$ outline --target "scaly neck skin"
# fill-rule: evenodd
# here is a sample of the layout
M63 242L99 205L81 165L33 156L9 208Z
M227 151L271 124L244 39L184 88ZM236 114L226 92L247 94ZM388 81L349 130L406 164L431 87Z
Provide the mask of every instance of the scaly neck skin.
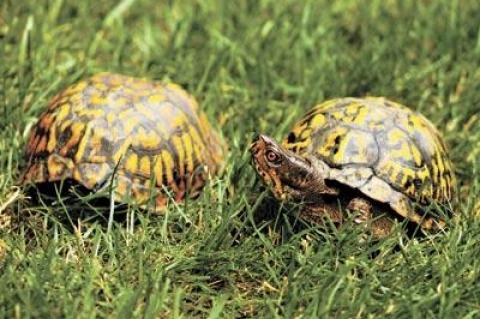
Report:
M294 169L288 170L285 177L281 179L284 180L291 199L295 201L303 201L309 205L314 205L318 202L323 205L322 197L326 195L328 196L338 195L338 190L334 188L330 187L325 184L325 178L327 177L326 166L324 163L315 158L309 157L302 158L297 155L292 153L290 158L292 166L296 168ZM294 181L293 183L286 181Z

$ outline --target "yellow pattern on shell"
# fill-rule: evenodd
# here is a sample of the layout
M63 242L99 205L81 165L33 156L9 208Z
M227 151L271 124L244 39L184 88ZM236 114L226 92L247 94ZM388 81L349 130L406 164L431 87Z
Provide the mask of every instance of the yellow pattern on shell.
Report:
M161 154L162 159L163 161L164 171L166 175L167 181L167 183L172 183L173 179L173 171L175 167L173 166L175 165L173 159L171 155L168 151L164 150L163 150Z
M126 158L125 163L125 171L131 174L135 174L137 172L138 162L138 156L136 153L132 153L131 155Z
M115 173L118 178L115 199L123 198L126 194L139 202L145 201L152 178L156 180L157 194L156 203L161 206L167 203L164 187L170 187L176 200L182 201L187 189L197 195L207 179L200 167L207 167L210 174L218 173L222 165L224 148L217 133L213 130L204 113L198 110L198 104L192 96L176 84L166 84L110 73L100 73L90 78L70 86L52 98L46 111L41 115L37 125L33 128L26 147L26 157L29 162L22 179L22 183L54 181L69 177L88 188L96 187ZM72 163L67 166L61 163Z
M139 174L140 174L147 177L150 176L151 171L150 166L150 159L148 156L144 156L140 158L139 170L138 168Z
M423 116L402 105L383 98L369 97L367 98L343 98L330 100L314 107L295 125L282 143L286 148L302 156L316 156L330 166L340 169L360 164L372 168L374 173L405 198L401 200L397 198L391 204L394 209L406 209L412 206L408 202L415 201L425 204L432 202L444 203L452 198L456 183L453 166L447 155L445 144L435 127ZM412 212L401 211L402 216L411 216ZM419 220L418 214L414 219Z

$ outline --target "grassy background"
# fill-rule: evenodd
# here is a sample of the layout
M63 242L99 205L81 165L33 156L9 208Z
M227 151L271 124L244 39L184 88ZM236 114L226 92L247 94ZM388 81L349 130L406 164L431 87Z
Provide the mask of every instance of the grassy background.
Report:
M0 194L3 256L0 263L0 317L115 317L306 318L318 316L345 318L390 317L407 318L472 318L480 316L480 223L474 216L479 209L480 183L480 2L452 0L432 1L269 1L136 1L4 0L0 2ZM130 211L128 216L138 218L138 223L114 223L110 229L99 223L84 223L74 232L54 218L50 207L28 207L14 183L23 162L22 149L31 126L53 93L83 77L104 70L177 82L195 95L232 148L225 174L211 184L197 202L173 208L160 218ZM246 150L253 131L262 131L279 138L314 103L336 96L361 96L366 94L387 96L421 111L439 127L449 144L460 184L457 219L448 233L407 241L399 233L380 243L358 244L358 232L348 227L334 234L315 227L293 227L283 212L268 218L256 218L255 206L266 194L254 195L258 190ZM8 224L8 216L27 216L34 210L37 214L18 225ZM371 258L372 251L381 251L377 257Z

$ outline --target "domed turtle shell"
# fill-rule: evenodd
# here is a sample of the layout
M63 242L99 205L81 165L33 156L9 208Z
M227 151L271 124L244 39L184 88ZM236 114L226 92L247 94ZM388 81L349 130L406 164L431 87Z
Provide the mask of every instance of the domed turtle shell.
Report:
M115 176L116 187L115 198L120 201L128 195L139 203L144 203L148 198L152 188L157 190L156 203L157 209L163 208L167 202L165 187L171 191L176 201L182 201L187 193L196 196L204 185L209 174L215 174L222 165L223 147L218 135L212 128L203 112L198 109L198 104L192 96L175 84L163 84L112 73L101 73L67 88L52 99L47 110L43 113L31 132L26 149L27 166L22 179L22 184L51 182L70 179L94 191L108 186L111 177Z
M414 203L427 205L433 202L444 203L452 199L455 182L452 164L447 155L447 149L443 140L434 126L423 116L400 104L378 97L366 98L342 98L330 100L315 107L301 120L294 127L283 142L283 146L297 154L314 156L329 166L327 178L358 190L368 197L378 202L387 204L400 215L427 228L432 228L432 221L427 219L423 221L422 217L414 208Z

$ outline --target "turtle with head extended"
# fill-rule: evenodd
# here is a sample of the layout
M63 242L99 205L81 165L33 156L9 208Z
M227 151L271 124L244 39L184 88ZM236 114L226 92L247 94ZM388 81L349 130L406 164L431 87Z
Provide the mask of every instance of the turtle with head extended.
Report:
M395 219L406 219L421 226L425 231L444 227L444 221L430 214L422 214L422 208L432 204L444 204L451 200L454 192L455 178L452 164L448 156L444 141L432 123L419 113L399 104L380 97L342 98L330 100L314 107L293 128L281 144L266 135L257 135L251 146L252 162L261 179L269 186L277 199L303 205L300 216L310 221L322 222L326 216L336 223L342 223L345 219L345 209L357 213L356 222L369 224L374 237L383 237L390 233Z
M178 85L156 82L113 73L100 73L89 78L69 86L54 97L31 131L25 154L27 164L21 180L21 184L49 184L67 180L93 191L100 191L109 187L113 178L115 189L113 194L116 201L121 202L128 198L141 205L146 204L152 192L156 190L155 209L162 210L167 205L169 193L177 203L183 201L188 196L197 197L209 177L217 173L222 168L224 147L217 132L213 130L205 115L199 108L195 99Z

